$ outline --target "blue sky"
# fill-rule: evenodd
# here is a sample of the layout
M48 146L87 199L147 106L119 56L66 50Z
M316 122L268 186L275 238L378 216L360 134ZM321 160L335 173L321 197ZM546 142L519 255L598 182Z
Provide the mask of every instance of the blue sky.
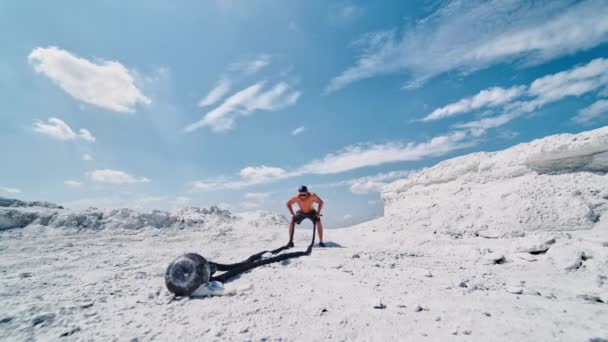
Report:
M0 196L47 200L73 207L109 207L126 206L145 209L219 205L238 211L263 209L284 212L284 201L303 183L326 200L326 221L334 228L382 215L381 185L444 159L476 151L494 151L550 134L590 130L608 123L608 7L605 1L375 1L215 1L142 1L64 2L5 1L0 3L0 88L2 92L0 139L4 151L0 171Z

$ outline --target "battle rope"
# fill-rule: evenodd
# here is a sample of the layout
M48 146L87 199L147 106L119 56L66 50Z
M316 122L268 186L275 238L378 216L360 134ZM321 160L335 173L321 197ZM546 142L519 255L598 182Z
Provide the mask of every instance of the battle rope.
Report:
M289 248L287 245L281 247L271 251L264 251L254 254L244 261L232 264L223 264L210 262L211 274L212 275L217 271L227 271L219 276L212 276L211 280L219 281L223 283L232 278L240 274L244 273L257 267L274 263L293 258L295 258L311 254L315 240L316 224L316 219L313 223L313 233L311 242L305 251L301 251L281 254L273 257L262 259L262 256L267 253L275 255Z
M170 263L165 273L165 283L169 291L176 296L189 296L201 285L209 283L211 281L216 281L224 283L234 277L258 267L278 262L311 254L315 239L316 227L317 219L311 219L313 222L313 232L311 242L305 251L293 252L290 253L278 254L291 247L286 245L271 251L263 251L253 255L241 262L230 264L225 264L210 262L200 255L195 253L188 253L180 256ZM266 258L262 258L267 252L276 256ZM212 275L219 271L225 272L217 276Z

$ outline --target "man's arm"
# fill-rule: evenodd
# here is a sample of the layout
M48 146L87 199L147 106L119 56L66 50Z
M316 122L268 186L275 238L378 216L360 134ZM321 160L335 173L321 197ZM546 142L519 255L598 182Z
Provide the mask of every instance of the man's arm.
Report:
M318 205L317 213L319 217L321 215L321 211L323 207L324 202L323 201L318 195L314 194L314 200Z
M295 216L295 214L293 210L292 205L296 202L296 198L294 197L293 197L289 199L286 204L287 207L292 216Z

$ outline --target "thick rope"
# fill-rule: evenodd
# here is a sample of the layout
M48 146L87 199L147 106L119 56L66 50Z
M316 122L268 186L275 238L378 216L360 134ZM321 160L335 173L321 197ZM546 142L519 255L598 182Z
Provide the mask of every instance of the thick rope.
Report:
M210 262L211 274L215 273L217 271L227 271L219 276L213 276L209 279L212 281L218 281L224 283L228 280L236 276L261 266L286 260L291 258L295 258L311 254L315 240L316 226L316 219L313 222L313 233L311 242L305 251L301 251L281 254L273 257L262 259L262 256L267 253L275 255L289 248L287 245L281 247L271 251L265 251L254 254L244 261L232 264L222 264Z

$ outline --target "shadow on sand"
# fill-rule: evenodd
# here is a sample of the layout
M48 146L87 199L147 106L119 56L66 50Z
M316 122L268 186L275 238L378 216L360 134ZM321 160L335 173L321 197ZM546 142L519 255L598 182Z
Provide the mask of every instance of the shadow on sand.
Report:
M325 247L326 248L345 248L345 247L335 242L330 241L326 241L325 243L324 241ZM315 247L319 247L318 242L316 245L315 243Z

